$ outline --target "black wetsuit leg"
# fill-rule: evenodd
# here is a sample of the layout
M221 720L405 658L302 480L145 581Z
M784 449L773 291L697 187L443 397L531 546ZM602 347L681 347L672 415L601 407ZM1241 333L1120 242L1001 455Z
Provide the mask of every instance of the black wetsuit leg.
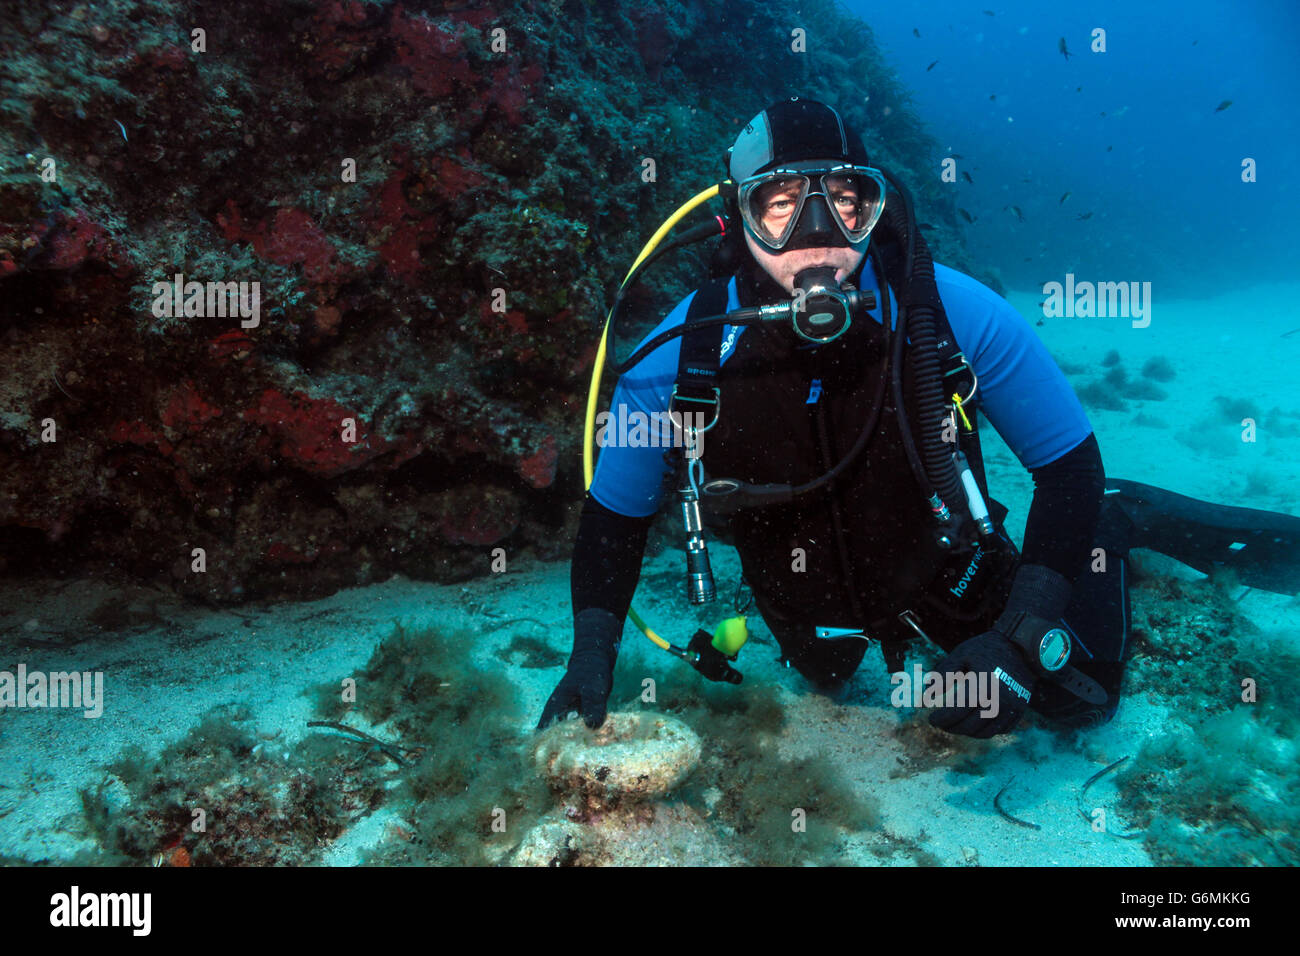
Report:
M1128 552L1134 527L1124 512L1109 499L1104 499L1094 542L1105 552L1105 571L1085 570L1076 581L1069 605L1063 618L1075 641L1070 663L1099 683L1108 695L1104 705L1091 705L1045 680L1038 683L1031 706L1058 725L1082 727L1104 723L1113 717L1119 705L1123 674L1130 651L1131 613L1128 592L1129 577Z
M779 614L755 591L755 604L777 641L782 653L782 661L796 670L821 690L832 691L839 688L860 666L869 642L862 638L852 637L819 639L815 635L813 626L790 620Z

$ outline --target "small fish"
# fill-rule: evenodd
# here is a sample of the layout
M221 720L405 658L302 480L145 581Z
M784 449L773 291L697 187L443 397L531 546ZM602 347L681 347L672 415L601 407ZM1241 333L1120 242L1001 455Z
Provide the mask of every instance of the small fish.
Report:
M1083 87L1080 86L1076 87L1076 93L1081 92L1082 88Z
M990 94L989 99L991 101L996 101L996 94Z
M1093 214L1090 210L1089 212L1081 214L1077 216L1077 220L1082 221L1090 219Z
M1009 208L1015 215L1020 222L1025 222L1023 214L1019 207L1014 205L1004 208Z
M913 31L912 31L915 37L919 38L922 36L921 35L918 28L914 28Z
M1105 117L1107 115L1105 111L1103 111L1099 113L1101 117Z
M968 223L972 223L977 220L973 215L963 208L958 207L958 211Z
M1193 46L1197 45L1199 41L1197 40L1193 40L1192 43Z
M1058 205L1062 204L1068 199L1071 194L1068 190L1061 197L1059 201Z
M1106 151L1109 152L1113 150L1113 146L1112 145L1108 145Z
M940 60L936 60L931 62L927 68L926 67L926 72L928 72L934 68Z
M1058 41L1058 51L1068 60L1071 55L1068 50L1066 40L1064 37L1060 37Z
M1219 112L1224 110L1231 106L1233 102L1232 100L1224 100L1216 107L1215 112Z
M961 176L968 182L973 184L973 179L969 172L963 170Z
M1024 262L1028 262L1032 261L1032 257L1024 257Z
M986 16L993 17L995 16L995 12L990 10L986 9L982 11Z

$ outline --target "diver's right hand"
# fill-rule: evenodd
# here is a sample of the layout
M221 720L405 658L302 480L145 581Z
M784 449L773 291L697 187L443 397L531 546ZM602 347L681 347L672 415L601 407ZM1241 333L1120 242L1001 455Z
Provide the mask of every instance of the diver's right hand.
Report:
M588 608L576 615L574 623L574 646L565 675L548 700L537 726L539 730L565 718L572 712L580 713L587 725L593 729L599 727L605 720L623 622L610 612L600 608Z

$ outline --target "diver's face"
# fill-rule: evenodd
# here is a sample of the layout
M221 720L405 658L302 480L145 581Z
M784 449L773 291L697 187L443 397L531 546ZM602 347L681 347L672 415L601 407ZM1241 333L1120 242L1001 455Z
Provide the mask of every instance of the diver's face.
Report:
M775 237L784 235L798 206L805 180L791 177L770 182L756 189L751 200L762 229L768 236ZM827 196L833 208L849 230L857 229L862 212L860 188L856 177L845 175L829 175L820 178L820 186L827 190ZM809 197L810 202L822 197L818 195Z
M806 269L816 267L834 267L836 282L843 282L858 266L865 252L865 239L858 248L842 244L835 246L812 246L790 249L775 253L756 239L747 227L745 231L746 241L754 258L782 288L793 294L795 276ZM774 180L759 187L753 194L750 207L757 216L757 225L769 238L788 234L806 180L801 177ZM817 187L827 191L808 196L808 203L829 202L831 208L849 230L857 229L861 208L859 186L854 176L819 176Z
M860 250L850 246L798 248L774 254L758 241L745 229L745 240L753 257L778 285L793 295L795 275L807 269L817 267L834 268L836 281L841 283L858 268L866 251L866 242L862 242Z

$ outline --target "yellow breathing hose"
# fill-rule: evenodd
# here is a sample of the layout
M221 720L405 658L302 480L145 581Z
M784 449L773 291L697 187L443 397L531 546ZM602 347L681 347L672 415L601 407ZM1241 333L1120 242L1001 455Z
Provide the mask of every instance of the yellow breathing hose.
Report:
M612 306L606 320L597 351L589 391L585 417L583 451L584 491L589 490L594 478L594 436L600 385L607 351L608 333L613 312ZM700 205L718 195L722 184L715 184L697 194L677 209L660 227L643 247L620 286L620 293L640 266L654 251L667 234L686 216ZM647 638L664 650L672 650L672 645L653 631L633 608L629 608L628 616Z

